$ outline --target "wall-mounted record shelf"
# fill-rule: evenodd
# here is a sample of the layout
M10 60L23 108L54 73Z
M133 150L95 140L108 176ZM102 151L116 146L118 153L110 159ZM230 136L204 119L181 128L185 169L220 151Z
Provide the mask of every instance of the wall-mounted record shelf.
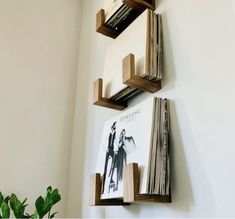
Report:
M116 102L107 98L106 98L102 96L103 90L103 80L100 78L93 83L93 104L95 105L104 107L117 110L122 110L126 108L127 107L127 103L125 102Z
M134 163L130 164L128 164L123 167L123 195L124 193L123 199L101 199L101 176L99 173L93 174L90 177L90 188L89 205L92 206L113 205L129 205L130 203L147 202L157 202L170 203L171 201L171 195L172 194L163 196L150 194L139 194L139 175L138 164Z
M161 81L150 81L141 77L137 75L136 76L135 67L135 57L133 54L129 54L123 59L122 74L123 83L131 87L133 87L145 92L154 93L161 89ZM127 106L127 102L122 102L114 101L110 99L103 97L103 80L100 78L94 82L93 87L93 100L94 100L93 104L96 105L100 106L117 110L122 110L126 108Z
M135 57L133 54L129 54L123 59L122 64L123 62L122 71L123 83L127 85L149 93L154 93L161 89L161 81L157 81L157 82L148 80L138 76L137 74L136 76L135 63Z
M113 28L109 26L105 23L105 13L104 9L102 9L97 13L96 18L96 30L97 32L107 36L115 39L118 35L130 25L143 11L148 8L154 10L155 10L155 0L122 0L124 4L130 7L131 9L131 11L125 19L119 23L117 28Z

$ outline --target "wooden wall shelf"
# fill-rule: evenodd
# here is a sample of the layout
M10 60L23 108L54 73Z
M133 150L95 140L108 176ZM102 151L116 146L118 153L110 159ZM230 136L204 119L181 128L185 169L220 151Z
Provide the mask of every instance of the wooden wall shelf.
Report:
M137 76L135 70L135 57L133 54L129 54L123 59L122 63L122 75L123 83L131 87L133 87L142 91L148 92L150 93L154 93L161 89L161 81L156 82L154 81L150 81L141 77ZM94 82L93 87L93 104L96 105L100 106L117 110L122 110L126 108L127 106L127 102L119 102L106 98L102 96L103 92L103 80L100 78Z
M166 196L143 194L139 194L139 174L138 165L137 163L134 163L126 165L123 168L123 178L124 198L124 202L132 203L145 202L161 202L170 203L171 201L171 194Z
M118 30L115 29L110 27L105 24L105 13L104 9L101 9L96 15L96 31L104 35L115 39L118 35L130 25L143 11L148 8L154 10L155 10L155 0L122 0L124 4L130 6L132 9L131 13L128 16L120 25Z
M130 164L128 164L123 167L123 191L124 195L123 200L119 199L101 199L101 176L99 173L93 174L90 177L90 187L89 204L90 206L121 205L129 205L130 203L149 202L155 202L170 203L171 201L171 195L166 196L154 195L147 195L139 194L139 175L138 164L134 163Z
M122 74L123 78L123 83L127 85L149 93L154 93L161 89L161 81L156 82L145 79L136 75L135 68L135 56L132 54L128 54L123 60Z
M125 102L116 102L102 96L103 90L103 80L100 78L96 80L93 85L93 104L96 105L100 106L117 110L122 110L126 108L127 107L127 103Z

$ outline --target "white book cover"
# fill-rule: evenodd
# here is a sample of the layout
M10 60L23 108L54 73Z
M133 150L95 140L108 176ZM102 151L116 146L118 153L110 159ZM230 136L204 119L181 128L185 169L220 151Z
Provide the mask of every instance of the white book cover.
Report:
M147 182L150 148L152 136L153 120L155 104L154 97L152 97L117 116L105 122L100 147L100 149L97 162L96 171L102 174L102 192L101 199L118 198L123 197L123 180L122 176L123 172L123 165L134 162L138 163L140 172L140 193L147 193L146 189Z
M122 83L122 59L132 52L135 56L136 70L136 74L141 75L145 74L145 63L146 51L147 29L147 20L148 10L145 10L132 24L119 35L116 39L111 42L106 51L104 66L103 77L104 91L103 95L108 98L110 98L121 91L127 87L127 86Z

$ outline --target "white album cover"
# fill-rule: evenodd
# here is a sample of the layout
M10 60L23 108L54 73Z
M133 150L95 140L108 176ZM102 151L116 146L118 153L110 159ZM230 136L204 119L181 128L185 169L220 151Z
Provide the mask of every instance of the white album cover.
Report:
M110 98L121 91L128 87L122 83L122 59L131 53L135 55L136 70L136 74L140 75L144 75L146 72L145 67L146 67L145 63L146 51L147 47L146 43L147 37L147 24L148 10L145 10L132 24L119 35L116 39L111 41L111 42L107 48L105 58L103 76L103 85L104 83L103 95L108 98Z
M146 193L147 183L149 157L151 141L152 137L155 103L154 97L152 97L117 116L105 122L100 147L100 149L97 162L96 171L102 174L102 182L101 197L102 199L115 198L119 198L123 197L123 165L134 162L138 163L140 170L140 193Z

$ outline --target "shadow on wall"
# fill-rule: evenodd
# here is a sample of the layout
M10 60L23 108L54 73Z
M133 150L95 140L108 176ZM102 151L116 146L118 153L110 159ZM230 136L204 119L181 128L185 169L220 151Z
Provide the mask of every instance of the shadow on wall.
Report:
M170 37L169 26L168 24L169 14L167 14L167 5L168 1L166 0L157 0L156 3L156 9L155 13L160 14L161 16L163 31L163 70L163 77L161 81L162 83L162 88L160 92L162 92L170 90L174 88L175 86L176 75L175 71L175 67L173 59L173 54Z
M180 130L177 118L176 108L174 103L172 100L170 103L170 138L171 160L171 183L172 199L172 203L166 204L167 203L160 204L162 203L149 203L141 204L143 209L146 213L150 210L154 208L156 213L151 215L153 218L161 216L161 212L165 211L167 209L170 211L174 211L178 212L182 215L188 215L191 211L192 206L194 206L193 202L193 196L190 179L189 174L188 166L186 160L184 150L184 146L182 142L181 137ZM138 215L138 209L136 205L136 208L130 209L129 210Z
M162 12L159 14L161 14L163 30L163 72L162 87L161 91L165 91L174 89L175 85L176 77L176 73L174 61L172 48L171 43L169 30L166 12Z
M127 210L135 215L140 215L140 213L144 216L143 214L153 208L156 210L156 214L153 214L152 217L160 216L161 211L166 208L172 211L176 211L186 215L190 213L194 202L189 173L188 167L185 156L184 147L181 137L175 103L172 101L170 101L170 134L171 162L171 179L172 199L172 203L167 204L153 203L142 203L140 208L145 210L142 213L137 205L132 205L128 207L125 207ZM164 59L163 67L164 77L162 81L162 87L161 92L173 90L175 86L176 74L171 45L167 20L167 16L163 10L161 13L162 18L163 30L163 37L164 41L163 50Z
M186 161L185 154L184 150L185 146L182 141L176 110L175 104L172 100L170 103L170 137L171 159L171 176L172 194L172 198L173 204L171 204L171 208L178 211L183 212L190 212L193 204L193 196L190 179L189 174L188 166Z

